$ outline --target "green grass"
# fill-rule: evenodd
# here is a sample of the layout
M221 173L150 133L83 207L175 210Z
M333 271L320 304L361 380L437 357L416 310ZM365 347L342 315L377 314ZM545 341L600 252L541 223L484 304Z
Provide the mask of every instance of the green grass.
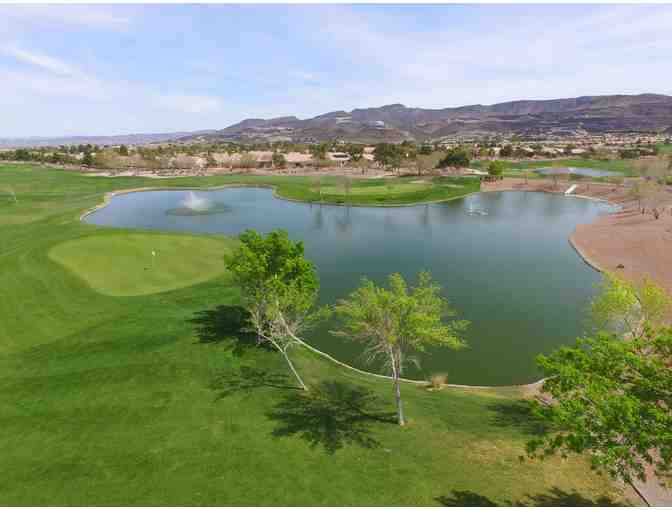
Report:
M425 191L430 187L430 183L419 183L395 184L391 183L387 185L381 182L378 186L356 187L350 190L351 194L356 196L369 194L376 195L397 195L409 192ZM324 195L334 195L343 193L344 191L343 187L329 186L322 189Z
M0 201L0 419L0 505L427 505L480 502L564 505L601 502L601 497L623 500L611 483L589 469L583 458L553 459L542 463L518 460L535 429L515 389L432 391L404 384L409 426L401 429L389 420L394 407L389 383L347 371L309 352L297 350L291 354L313 390L308 399L295 389L279 356L256 346L237 328L238 291L223 272L197 284L193 272L174 274L159 293L148 294L144 284L137 284L131 295L110 295L114 277L100 279L103 270L84 260L85 268L72 270L51 258L59 251L71 265L85 251L102 260L131 260L131 270L144 276L146 249L179 237L104 228L79 222L80 213L101 201L106 191L145 186L208 186L244 180L240 177L174 180L90 178L63 171L0 166L0 186L13 187L19 202ZM245 182L277 184L282 193L301 193L307 180L245 178ZM204 260L200 248L181 252L182 264L200 267ZM226 242L207 237L202 246ZM185 234L183 242L196 243L196 237ZM220 246L207 246L217 258ZM111 253L91 254L100 248Z
M206 281L224 273L223 257L233 243L228 239L164 234L121 234L117 236L106 235L91 236L58 244L48 252L50 257L81 277L96 291L113 296L129 296L150 294L192 285Z
M481 182L477 179L442 177L435 177L420 183L420 177L407 176L398 178L380 179L351 180L351 188L347 194L341 178L325 178L320 191L313 183L305 189L292 188L290 191L283 186L278 187L278 193L289 198L310 201L322 201L326 203L361 205L404 205L428 202L435 202L448 200L464 196L479 191Z
M400 205L447 200L460 197L478 191L481 187L478 179L437 177L421 182L419 177L402 177L393 179L375 179L351 181L352 185L347 195L342 182L337 181L333 184L322 186L322 201L329 203L344 203L362 205Z
M576 158L564 158L566 159L546 160L535 160L515 162L504 161L506 168L505 175L518 176L522 175L524 170L530 170L547 167L556 166L565 167L594 168L621 173L625 176L633 176L635 171L631 161L618 159L614 160L595 160ZM489 161L472 161L471 167L486 169ZM533 178L533 173L528 176Z
M657 149L658 147L659 152L664 154L668 154L672 153L672 144L667 144L661 143L663 144L658 144Z

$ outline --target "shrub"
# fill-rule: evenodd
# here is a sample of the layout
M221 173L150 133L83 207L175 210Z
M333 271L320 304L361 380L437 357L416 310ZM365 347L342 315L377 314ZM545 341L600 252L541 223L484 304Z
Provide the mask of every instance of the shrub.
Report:
M468 167L470 163L470 158L469 154L465 149L459 148L455 148L447 151L446 155L438 164L438 168L453 167Z
M503 175L505 167L504 162L496 160L490 162L488 166L488 171L489 175L498 177Z
M431 388L435 390L439 390L447 384L448 376L444 373L437 373L431 375L430 380L430 384Z
M279 168L285 168L286 164L286 159L284 155L278 152L274 152L272 156L272 163L274 167Z

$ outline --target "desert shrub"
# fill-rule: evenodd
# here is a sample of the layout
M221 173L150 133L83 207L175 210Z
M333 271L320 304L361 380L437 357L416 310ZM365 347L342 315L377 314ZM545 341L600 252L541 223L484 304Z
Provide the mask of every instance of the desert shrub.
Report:
M257 168L258 164L257 157L253 154L249 153L245 153L241 155L239 166L245 169Z
M432 389L439 390L447 384L448 376L444 373L437 373L430 376L430 385Z

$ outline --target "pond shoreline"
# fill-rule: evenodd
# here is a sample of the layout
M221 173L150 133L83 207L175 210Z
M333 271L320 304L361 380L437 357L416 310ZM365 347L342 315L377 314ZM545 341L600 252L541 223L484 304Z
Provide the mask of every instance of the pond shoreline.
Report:
M285 197L279 194L277 185L258 183L253 184L241 183L232 183L210 187L160 187L152 186L111 191L105 194L102 202L82 213L79 218L81 222L91 214L107 206L115 196L120 195L150 191L213 191L230 188L264 188L273 190L273 197L286 201L308 204L317 204L353 207L410 207L434 203L438 203L463 198L479 193L489 193L507 191L544 192L554 194L561 194L556 192L542 189L520 189L513 186L507 189L497 186L495 190L487 188L455 197L434 201L404 204L384 205L368 205L334 204L323 202L311 202ZM448 384L444 387L471 390L487 390L491 391L513 389L521 391L526 397L538 395L545 379L542 379L528 383L511 385L482 385ZM354 367L303 341L305 347L316 354L352 371L364 375L391 380L390 376L376 373ZM574 244L570 236L569 243L583 260L591 267L598 271L602 270L597 264L591 263L581 249ZM429 381L403 378L404 382L411 384L429 386ZM583 195L573 195L570 197L600 201L615 204L609 200Z

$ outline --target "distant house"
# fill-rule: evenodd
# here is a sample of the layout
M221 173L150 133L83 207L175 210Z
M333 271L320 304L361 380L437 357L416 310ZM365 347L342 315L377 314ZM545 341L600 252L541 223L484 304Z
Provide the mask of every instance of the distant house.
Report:
M337 162L340 166L344 166L351 159L349 155L349 154L342 152L328 152L327 155L328 159Z
M307 153L294 152L290 152L284 155L288 167L298 168L302 168L306 166L310 166L313 160L311 155Z
M375 157L374 156L375 147L371 146L365 146L363 152L363 158L367 160L368 161L374 161Z

